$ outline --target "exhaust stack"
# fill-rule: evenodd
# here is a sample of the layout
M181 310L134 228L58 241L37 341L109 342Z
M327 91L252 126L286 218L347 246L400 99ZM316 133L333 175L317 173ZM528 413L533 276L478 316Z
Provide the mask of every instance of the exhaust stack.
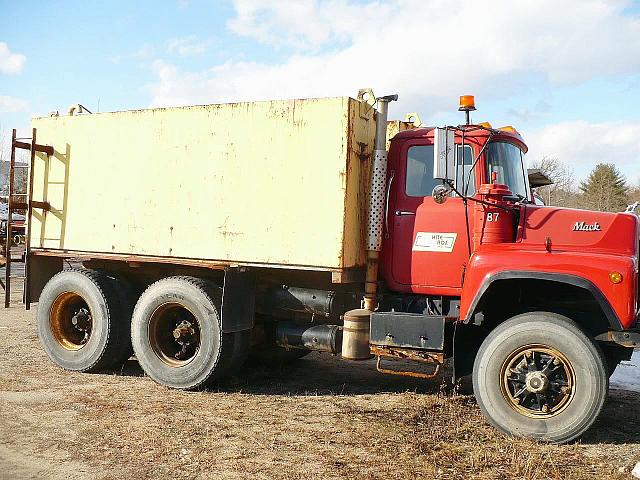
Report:
M377 98L378 108L376 119L376 131L374 155L369 192L368 217L367 262L367 268L364 303L364 310L373 311L377 305L376 301L378 270L378 260L382 245L383 221L384 223L385 188L387 172L387 158L386 143L388 108L389 102L398 100L398 95L390 95Z
M390 95L376 98L378 105L376 119L376 132L369 192L367 236L367 265L366 270L365 293L363 301L363 309L353 310L345 313L342 349L343 358L355 360L361 360L370 358L369 343L369 335L370 313L374 311L377 306L377 286L379 263L379 253L382 247L382 238L384 217L385 191L387 172L387 152L386 147L388 104L398 99L398 95Z

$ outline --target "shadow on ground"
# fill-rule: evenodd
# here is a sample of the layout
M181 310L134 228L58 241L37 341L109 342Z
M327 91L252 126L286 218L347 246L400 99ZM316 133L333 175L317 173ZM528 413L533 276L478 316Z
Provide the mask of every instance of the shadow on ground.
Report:
M615 389L610 390L608 398L601 414L592 427L582 438L582 443L587 444L597 444L604 443L619 444L640 443L640 429L637 422L638 412L640 405L640 393Z
M211 390L232 393L241 393L257 395L275 395L298 396L321 395L354 395L384 393L400 393L409 391L419 393L433 393L453 390L450 380L451 372L445 368L440 375L432 379L422 379L377 373L375 360L357 361L346 361L327 354L312 353L306 357L289 363L268 365L263 364L259 365L249 362L233 376L212 387ZM136 360L132 357L119 371L111 372L125 376L140 377L145 374ZM404 365L400 362L394 362L394 368L415 368L415 365Z
M216 392L238 393L250 395L291 396L369 395L411 392L423 394L472 395L472 389L469 378L465 378L456 387L450 382L451 370L447 368L436 378L428 380L381 374L377 371L373 360L357 362L345 361L329 355L314 353L302 359L287 364L271 365L246 365L234 376L209 389ZM605 405L602 413L591 429L581 439L582 444L619 444L640 443L640 431L636 422L638 413L634 405L640 405L640 393L612 389ZM143 377L144 373L135 359L130 359L119 373L125 376Z

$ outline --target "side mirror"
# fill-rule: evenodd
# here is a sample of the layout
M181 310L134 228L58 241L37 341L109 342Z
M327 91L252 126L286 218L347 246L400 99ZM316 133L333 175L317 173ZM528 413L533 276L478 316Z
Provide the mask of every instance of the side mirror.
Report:
M435 186L432 193L432 197L436 204L443 204L447 200L450 193L452 189L448 184L440 184Z
M434 179L438 179L448 181L454 181L456 173L455 164L455 134L453 130L446 128L436 128L434 131L434 164L433 175Z

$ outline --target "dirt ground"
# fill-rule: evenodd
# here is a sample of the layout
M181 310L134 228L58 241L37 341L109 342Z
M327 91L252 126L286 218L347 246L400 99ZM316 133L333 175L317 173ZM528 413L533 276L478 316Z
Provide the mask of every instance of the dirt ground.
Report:
M580 443L564 446L541 445L529 441L505 438L485 423L472 396L460 394L440 380L426 381L379 375L372 362L346 363L326 355L313 354L288 367L248 367L213 391L187 393L163 388L144 376L133 358L122 371L99 374L78 374L63 371L52 364L39 347L35 325L35 309L27 313L19 303L17 291L13 308L0 310L0 479L245 478L324 479L328 478L547 479L631 478L630 470L640 458L639 394L613 389L602 416Z

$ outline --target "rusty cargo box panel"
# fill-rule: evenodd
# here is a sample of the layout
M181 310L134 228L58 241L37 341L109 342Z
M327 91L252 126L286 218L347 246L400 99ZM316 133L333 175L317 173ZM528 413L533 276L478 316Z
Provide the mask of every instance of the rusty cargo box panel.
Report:
M270 264L332 270L353 268L364 264L364 230L366 222L366 181L375 133L374 111L368 104L346 97L228 104L37 118L32 123L37 130L38 142L55 148L52 157L38 152L34 167L33 201L50 203L51 211L33 210L30 247L40 249L209 260L241 264Z

